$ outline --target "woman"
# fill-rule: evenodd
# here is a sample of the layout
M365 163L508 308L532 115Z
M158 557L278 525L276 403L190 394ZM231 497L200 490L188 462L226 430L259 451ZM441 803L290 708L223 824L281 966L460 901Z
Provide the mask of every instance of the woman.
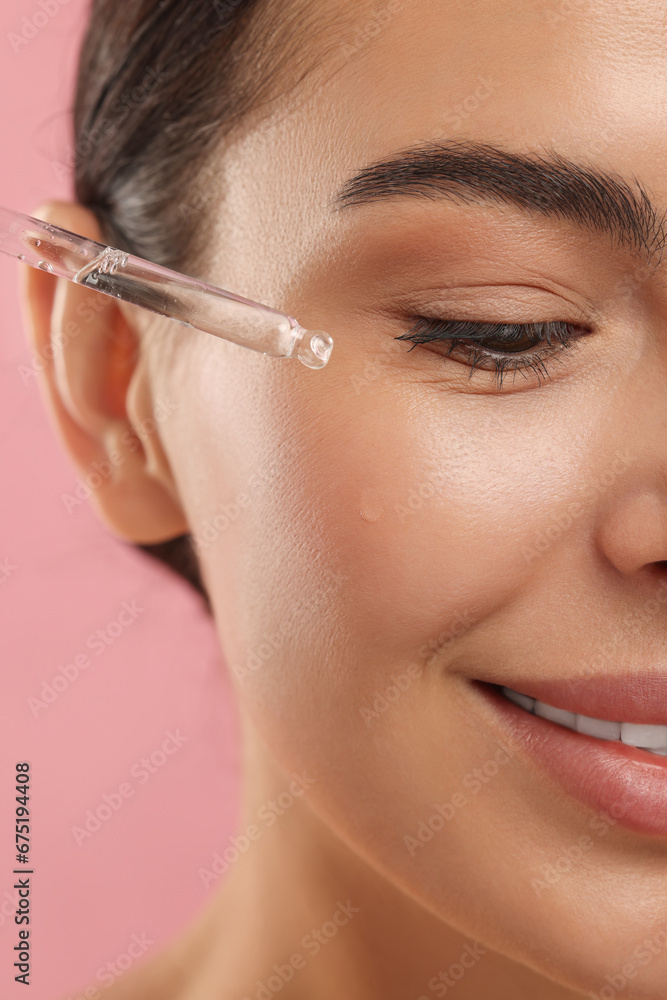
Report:
M554 1000L578 997L663 999L667 994L667 508L666 287L661 262L667 189L667 54L662 3L537 0L392 0L388 3L148 0L125 6L96 0L83 48L75 113L77 203L42 206L46 219L289 312L335 339L331 361L321 373L246 351L32 270L24 277L32 343L56 348L42 381L55 424L81 473L112 463L93 497L100 516L117 534L168 560L206 592L238 698L245 761L243 814L238 832L202 876L212 888L211 903L182 938L104 993L112 1000L407 998Z

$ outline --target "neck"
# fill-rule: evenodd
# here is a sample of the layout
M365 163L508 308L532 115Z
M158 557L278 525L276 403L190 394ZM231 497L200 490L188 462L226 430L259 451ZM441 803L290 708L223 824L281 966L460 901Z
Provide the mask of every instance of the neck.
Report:
M248 719L242 717L244 756L244 794L238 832L221 850L211 871L211 900L195 924L165 955L154 999L167 1000L271 1000L334 1000L344 996L350 1000L404 1000L407 996L427 1000L447 995L456 986L456 1000L494 1000L510 995L516 1000L576 1000L580 995L548 981L454 929L428 911L348 846L313 808L308 795L318 777L305 771L289 773L279 766ZM128 1000L148 1000L146 992L127 993ZM123 993L109 1000L126 1000Z

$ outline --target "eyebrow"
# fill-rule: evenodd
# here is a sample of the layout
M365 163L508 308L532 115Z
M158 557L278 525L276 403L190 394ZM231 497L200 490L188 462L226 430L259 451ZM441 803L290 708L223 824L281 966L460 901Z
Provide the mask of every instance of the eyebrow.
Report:
M412 196L431 198L443 197L464 202L500 202L568 221L599 234L605 234L640 253L649 265L659 265L667 238L665 213L659 214L641 183L633 176L631 184L622 177L595 167L574 162L550 148L543 153L525 153L504 150L497 146L473 141L434 140L403 149L362 169L343 184L330 202L335 210L397 197Z

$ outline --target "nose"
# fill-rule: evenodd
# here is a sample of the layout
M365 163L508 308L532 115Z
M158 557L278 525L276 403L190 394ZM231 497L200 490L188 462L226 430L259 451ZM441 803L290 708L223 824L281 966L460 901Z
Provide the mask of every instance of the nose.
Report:
M652 487L644 487L626 491L620 496L616 496L603 513L598 534L599 546L610 563L622 574L633 577L651 575L667 576L667 482L661 484L656 482Z

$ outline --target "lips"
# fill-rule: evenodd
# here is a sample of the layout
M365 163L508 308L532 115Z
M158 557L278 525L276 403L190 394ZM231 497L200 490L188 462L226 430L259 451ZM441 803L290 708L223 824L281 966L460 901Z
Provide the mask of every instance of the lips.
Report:
M576 714L606 720L651 725L667 725L667 673L661 674L653 673L640 675L602 675L583 679L557 680L517 679L493 681L547 704Z
M626 744L641 748L662 756L667 756L667 726L632 723L598 719L574 713L554 707L504 687L500 689L504 696L528 711L572 730L605 740L620 740Z
M667 837L667 759L618 741L604 740L568 729L552 721L532 714L503 696L496 685L474 680L474 686L490 710L490 722L503 740L513 743L554 779L573 797L598 812L610 814L616 822L641 834ZM667 719L667 709L664 699L661 705L651 704L651 697L665 697L665 681L657 677L637 679L599 678L576 682L518 681L502 682L513 689L557 707L594 718L613 719L650 725L664 725Z

